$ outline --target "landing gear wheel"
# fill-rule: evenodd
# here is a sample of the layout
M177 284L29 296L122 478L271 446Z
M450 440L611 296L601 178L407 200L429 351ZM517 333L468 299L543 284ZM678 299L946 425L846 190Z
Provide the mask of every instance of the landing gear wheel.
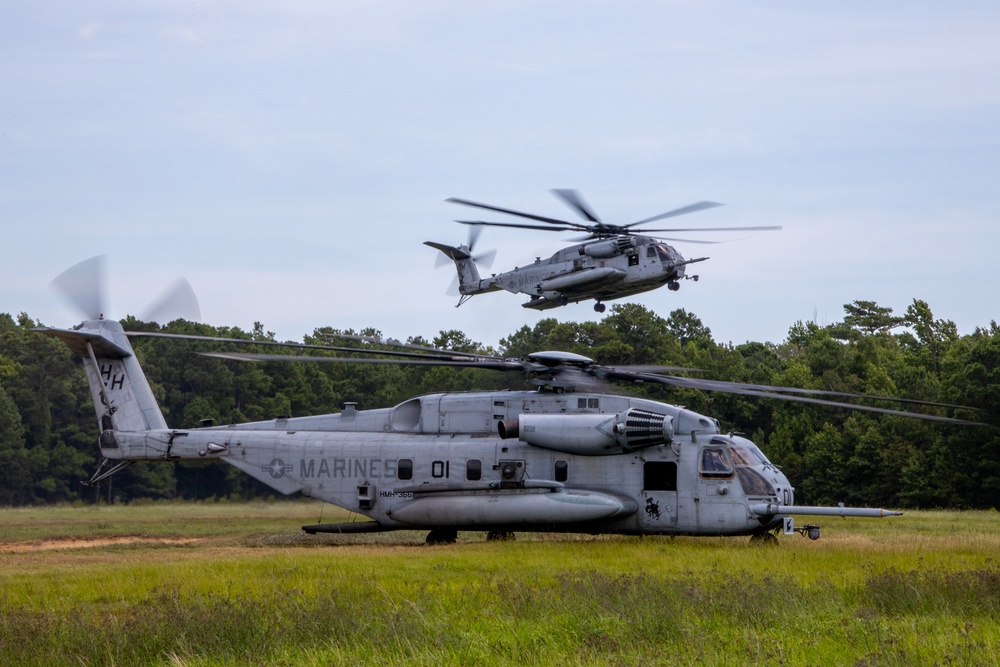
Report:
M490 530L487 534L486 538L488 542L497 541L515 541L515 535L513 531L495 530Z
M606 309L606 305L602 303L599 302L594 305L594 310L599 313L603 313Z
M452 544L457 541L457 530L444 528L435 528L430 531L427 536L425 542L428 545Z
M767 531L766 533L760 533L752 535L750 539L750 543L752 546L771 547L776 547L778 544L778 539L776 535Z
M556 301L559 306L563 306L568 305L569 301L568 297L564 296L559 296Z
M681 288L679 283L675 281L670 281L672 282L668 282L667 286L669 290L673 291L677 291Z

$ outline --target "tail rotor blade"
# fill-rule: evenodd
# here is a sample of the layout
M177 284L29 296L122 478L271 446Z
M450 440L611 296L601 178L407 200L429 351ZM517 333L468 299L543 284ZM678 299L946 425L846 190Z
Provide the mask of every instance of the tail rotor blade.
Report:
M477 264L480 264L486 268L490 268L491 267L496 255L496 249L493 249L472 257Z
M106 303L104 297L105 274L104 255L99 255L83 261L66 270L54 279L51 284L73 305L81 311L87 319L98 319L102 317Z
M161 296L158 301L144 311L142 318L144 321L164 324L177 319L184 319L197 322L201 319L199 303L193 290L186 279L180 277L173 287Z
M476 243L481 235L482 231L482 226L473 226L469 226L468 242L468 246L470 251L475 248Z

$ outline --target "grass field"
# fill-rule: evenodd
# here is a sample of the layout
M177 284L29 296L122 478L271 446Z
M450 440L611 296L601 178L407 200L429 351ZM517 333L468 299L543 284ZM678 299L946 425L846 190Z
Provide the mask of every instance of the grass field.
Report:
M753 547L746 538L669 538L519 534L515 542L485 542L483 533L462 533L456 545L424 547L422 531L357 536L305 536L298 527L305 523L346 520L345 514L316 502L286 501L269 503L155 504L0 510L0 665L550 665L931 665L992 665L1000 663L1000 516L995 512L913 512L890 520L827 519L819 542L783 536L778 547Z

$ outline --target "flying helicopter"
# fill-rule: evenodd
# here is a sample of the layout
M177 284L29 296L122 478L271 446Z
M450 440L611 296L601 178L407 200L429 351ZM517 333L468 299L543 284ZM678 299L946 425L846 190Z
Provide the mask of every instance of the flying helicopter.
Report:
M701 201L635 222L623 225L603 223L575 189L553 189L553 193L587 222L581 223L532 214L458 198L449 198L448 202L496 212L544 223L540 225L517 222L492 222L477 220L456 220L477 229L488 226L554 231L584 232L581 242L560 250L547 259L538 258L531 264L485 278L481 277L473 254L474 236L468 243L456 247L429 241L424 244L440 251L455 264L458 273L459 307L474 295L503 290L528 295L531 299L521 305L527 309L545 310L593 299L595 312L606 311L604 302L649 291L666 285L671 291L679 291L681 279L698 280L699 275L687 275L688 266L710 259L706 257L687 259L666 241L709 243L715 242L657 236L661 233L780 230L782 226L755 226L700 228L638 228L650 223L723 205L712 201Z
M749 438L723 430L716 419L670 403L611 393L609 383L649 384L717 391L918 418L949 424L978 424L958 417L840 402L847 398L930 406L939 411L961 410L963 406L914 400L700 379L677 374L682 369L654 366L603 366L582 355L555 351L536 352L522 359L493 357L358 337L367 357L317 356L313 353L359 353L358 347L267 342L311 354L201 353L231 360L371 364L393 363L487 369L523 374L533 389L429 394L411 398L393 407L359 410L350 403L339 413L195 428L169 428L129 340L139 336L261 345L258 341L154 332L127 332L116 320L104 319L97 303L80 300L81 308L91 308L83 322L70 329L42 327L37 330L59 339L83 361L97 419L102 462L88 483L94 484L137 461L222 460L284 494L300 493L357 513L368 520L302 526L307 533L355 533L424 529L429 543L454 542L459 531L486 531L489 538L508 537L515 531L722 536L748 535L755 541L774 542L779 531L820 537L818 524L795 525L794 516L889 516L901 513L878 508L821 507L796 505L795 490L785 475Z

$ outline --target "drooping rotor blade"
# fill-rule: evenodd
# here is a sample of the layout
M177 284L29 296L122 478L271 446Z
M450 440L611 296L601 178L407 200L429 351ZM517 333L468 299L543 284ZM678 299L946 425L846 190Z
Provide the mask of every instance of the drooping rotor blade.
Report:
M683 372L691 372L700 373L709 372L704 369L691 368L687 367L652 365L618 365L610 367L602 367L612 372L636 373L645 374L663 374Z
M447 360L429 359L424 355L409 355L415 357L409 360L341 357L245 353L228 353L198 352L202 356L241 361L307 362L330 363L354 363L429 366L444 366L487 369L503 371L524 371L523 364L515 361L509 361L500 359L486 358L475 360ZM388 352L374 351L378 354L392 354ZM409 354L399 352L394 354L403 355Z
M521 372L527 375L532 383L585 391L604 391L603 381L659 384L676 387L712 391L913 418L960 425L985 425L975 421L818 398L814 396L886 401L955 409L973 409L958 405L903 398L723 381L659 374L663 372L696 371L700 369L640 365L601 366L584 356L560 352L534 353L524 360L472 355L468 353L451 353L421 346L405 345L422 352L396 352L350 348L345 350L355 353L363 351L371 354L407 357L402 359L377 359L358 357L317 357L301 355L279 355L228 353L199 353L206 356L243 361L289 361L337 363L364 363L462 367ZM399 342L373 338L348 336L352 338L393 345ZM321 349L337 350L332 347Z
M557 227L553 226L545 226L514 223L505 223L481 221L459 220L454 221L462 224L474 226L490 226L533 229L547 231L585 231L589 229L587 226L575 223L562 223L570 226Z
M362 348L343 347L272 341L265 341L208 336L154 332L129 331L124 333L131 338L136 337L164 338L171 339L201 341L264 346L309 350L318 350L335 352L376 354L395 357L408 358L427 358L428 354L386 350L374 350ZM442 358L458 363L463 363L465 353L449 353ZM294 359L294 355L274 355L286 359ZM358 360L344 356L344 360Z
M51 282L70 303L80 310L87 319L94 320L103 317L105 305L104 293L105 277L104 255L98 255L81 262L71 267L55 278Z
M786 393L780 393L753 388L753 385L741 385L737 383L648 374L635 377L632 381L650 382L679 387L683 387L796 402L870 412L915 418L924 420L965 425L984 425L979 422L935 415L833 401ZM928 403L908 399L903 402ZM897 400L890 397L876 397L891 400ZM797 390L802 392L812 390ZM790 388L780 388L786 390Z
M201 317L199 304L196 295L186 279L180 278L171 289L164 293L156 303L144 311L141 317L142 321L164 323L181 318L191 321L199 321Z
M600 219L594 214L589 206L584 201L578 191L571 189L554 189L550 191L563 200L568 205L579 213L583 217L588 220L595 223L601 223Z
M676 209L639 221L624 226L629 228L635 226L659 220L686 214L720 206L724 204L710 201L701 201Z
M329 333L324 332L322 335L332 338L342 338L348 340L353 340L386 346L417 350L434 354L446 358L462 357L475 358L484 358L484 355L460 351L446 350L404 342L394 339L386 339L377 337L351 334Z
M938 407L982 411L977 408L972 408L960 405L940 402L889 396L861 394L828 390L811 389L733 382L717 380L703 380L699 379L695 381L702 385L696 388L725 392L732 388L745 389L764 392L783 394L797 394L872 400ZM686 380L684 377L679 380Z
M493 206L458 198L450 198L445 201L454 203L494 211L556 225L565 225L582 229L586 229L588 226L577 223L546 217Z

